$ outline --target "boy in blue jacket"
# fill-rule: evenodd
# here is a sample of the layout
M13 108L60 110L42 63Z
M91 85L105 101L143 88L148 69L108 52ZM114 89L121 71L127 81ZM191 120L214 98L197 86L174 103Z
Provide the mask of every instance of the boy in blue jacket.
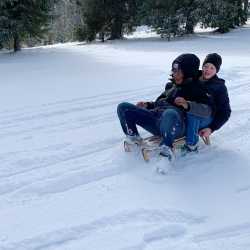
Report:
M197 145L200 135L204 137L208 137L215 131L222 127L226 123L229 118L231 114L231 109L228 94L227 88L225 84L225 80L218 77L217 74L219 72L222 62L221 56L215 53L207 55L203 63L202 70L200 73L200 80L207 90L208 94L212 97L214 106L213 113L211 121L206 124L202 123L198 117L187 114L187 119L186 140L186 144L184 149L188 152L197 150ZM198 134L199 130L199 135Z

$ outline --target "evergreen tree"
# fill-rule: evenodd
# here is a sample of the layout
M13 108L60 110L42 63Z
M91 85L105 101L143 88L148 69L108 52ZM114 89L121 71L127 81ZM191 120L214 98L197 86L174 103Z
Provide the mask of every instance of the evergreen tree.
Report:
M157 33L161 35L161 37L167 37L169 41L171 37L179 35L185 33L185 20L184 16L179 7L181 1L176 1L174 2L170 0L145 0L141 7L140 15L142 19L142 23L151 26L155 29Z
M45 31L47 31L47 26L50 16L49 12L54 2L53 0L2 0L0 8L0 42L12 42L13 44L14 51L17 51L21 49L21 42L28 37L41 38Z
M170 39L175 36L193 33L195 25L200 22L206 27L218 28L219 32L226 32L235 27L245 24L247 20L249 3L248 0L159 0L65 0L61 1L55 0L0 0L0 48L8 44L16 51L20 49L23 42L34 45L38 43L38 39L42 39L43 35L46 34L43 43L67 42L75 39L93 41L97 36L103 41L106 39L118 39L122 38L124 34L132 31L138 25L148 25L154 28L161 36Z
M170 38L177 35L188 34L193 33L195 25L200 22L206 27L218 28L218 31L224 33L237 26L245 24L247 19L248 7L248 0L178 0L174 1L168 0L145 0L141 6L140 11L140 16L141 24L146 24L152 26L161 36Z
M52 15L50 19L48 28L49 30L45 37L45 43L49 43L50 44L58 42L62 43L65 42L71 41L78 40L77 32L77 28L83 24L81 7L80 6L78 2L78 0L66 0L62 1L57 1L54 5L51 11Z
M137 10L137 0L82 0L83 15L83 19L85 24L83 28L83 34L85 34L86 39L90 41L95 39L98 33L102 40L107 39L122 39L124 32L128 32L132 30L132 28L136 21L135 17Z
M83 13L84 27L83 25L82 30L83 40L91 41L95 39L98 32L102 35L102 40L104 40L104 33L107 33L108 31L109 22L107 10L106 0L84 0L83 4L82 2Z
M199 13L199 0L184 0L179 2L179 13L180 11L183 15L185 28L185 32L186 34L190 34L194 33L194 29L195 25L199 22L200 18Z
M232 28L245 24L247 19L248 3L246 6L246 1L238 0L211 0L209 1L205 0L201 0L201 4L200 13L202 23L205 27L209 27L218 28L218 31L222 33L228 32Z
M249 0L242 0L243 4L243 11L244 9L243 14L243 21L245 25L246 22L248 17L249 11Z
M236 0L235 6L236 10L236 12L235 25L240 26L240 25L244 25L246 23L248 14L248 0L247 1L245 0Z

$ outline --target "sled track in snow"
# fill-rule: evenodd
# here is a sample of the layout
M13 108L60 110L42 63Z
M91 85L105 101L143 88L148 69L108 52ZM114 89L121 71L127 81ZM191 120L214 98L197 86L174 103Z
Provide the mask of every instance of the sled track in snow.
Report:
M106 122L117 122L116 115L116 106L124 98L129 97L136 100L142 96L152 94L154 87L150 87L143 90L121 91L102 95L55 102L42 105L35 107L27 107L18 109L1 111L0 116L0 135L2 140L24 141L28 140L28 147L17 150L2 152L0 155L1 163L0 184L0 195L3 199L0 205L1 206L11 203L17 204L27 199L31 201L38 196L48 195L62 192L66 192L74 188L102 180L102 179L121 174L128 170L126 167L120 167L108 161L105 151L109 152L120 143L120 138L116 138L100 140L95 143L85 144L79 143L74 145L63 138L64 132L82 133L76 129L85 129ZM50 139L50 145L45 145L46 141L38 147L32 145L37 136L43 137L52 135L61 136L61 141L56 141L55 145ZM103 162L88 162L96 154L101 155ZM109 106L112 111L103 113ZM3 202L6 197L7 201Z
M163 250L167 249L196 250L209 250L213 249L226 250L230 249L239 250L248 250L250 246L250 223L246 223L242 224L224 228L222 229L198 235L192 236L193 232L192 228L184 227L180 224L168 225L146 234L144 236L140 243L129 247L123 248L120 250L130 250L159 249ZM161 245L157 245L158 241L162 243Z
M116 122L116 110L113 110L121 100L128 96L136 99L146 95L152 95L155 86L144 88L143 92L142 89L115 92L102 95L91 96L86 98L79 98L45 104L37 107L28 107L12 110L8 110L0 112L0 133L1 139L15 140L28 140L32 143L36 136L60 135L62 140L53 144L6 152L1 152L0 157L2 166L2 170L0 174L0 195L5 195L25 191L26 187L33 186L33 191L39 190L40 194L44 194L52 190L52 185L57 192L62 192L79 185L83 185L87 183L118 174L124 171L123 169L109 168L105 158L104 162L95 164L92 175L88 165L84 162L95 154L100 154L105 151L117 146L120 141L120 138L101 140L91 144L79 144L73 145L67 141L63 140L63 133L66 131L74 131L78 128L83 129L90 126L94 126L107 122ZM67 183L60 188L55 188L57 182L62 184L64 180ZM109 106L113 111L102 113L103 107L107 108ZM47 181L50 183L46 189L42 183ZM75 182L75 185L70 184L70 181ZM66 164L70 162L75 162L72 164Z
M122 174L130 169L129 167L115 167L109 168L110 164L104 164L100 165L96 165L94 170L84 170L84 165L82 170L68 171L67 174L61 174L60 176L56 176L56 174L50 175L45 176L44 178L40 176L34 176L36 177L22 179L15 183L10 182L9 184L5 182L1 184L0 188L2 193L0 195L8 195L8 201L7 203L16 205L21 204L25 201L25 203L35 200L38 198L41 199L44 195L46 199L47 197L52 195L60 193L69 191L76 188L96 182L100 181L106 178L110 178ZM7 204L3 204L4 207Z
M179 235L185 232L185 226L203 223L206 219L203 217L198 217L181 211L171 210L154 210L140 209L135 211L122 212L116 215L109 217L104 217L90 223L62 229L53 232L49 232L30 239L23 240L23 241L10 244L7 244L0 249L5 250L27 250L50 249L54 246L63 246L77 240L83 240L93 234L97 234L100 232L105 232L111 235L117 230L119 231L122 229L127 230L132 227L138 227L139 224L141 229L149 228L152 226L165 224L178 224ZM158 231L145 235L145 240L150 243L156 239L155 233L159 233ZM168 231L168 237L177 237L177 232ZM166 238L166 231L163 232Z
M116 145L119 140L105 140L101 142L90 145L79 145L75 147L68 149L63 152L52 154L45 155L44 157L28 158L30 157L18 159L14 162L11 162L9 167L7 166L5 170L1 172L0 178L6 178L32 171L37 170L41 168L46 168L56 164L77 159L78 158L83 158L93 154L99 153Z
M245 186L244 186L236 190L237 193L250 192L250 184Z
M43 157L17 160L13 166L13 162L8 170L8 165L5 171L2 172L0 179L0 196L7 195L12 195L17 198L22 199L22 195L42 196L56 193L65 192L71 189L110 177L121 174L129 170L132 167L122 167L110 162L109 156L104 155L99 162L88 164L93 154L99 154L106 150L110 150L114 145L118 145L118 140L106 140L97 144L80 146L54 155L47 155ZM68 164L71 160L73 163Z
M194 236L193 239L193 241L197 242L212 241L222 239L227 239L233 237L237 237L241 235L248 235L250 238L250 223L245 223L243 224L236 225L229 227L228 227L218 230L202 234Z
M101 109L105 105L116 108L116 106L121 97L133 93L137 94L139 90L135 91L126 91L107 94L97 99L97 96L93 96L86 99L92 100L92 103L84 104L81 98L68 101L64 101L43 105L46 108L27 108L14 111L5 111L13 113L10 115L1 115L0 120L0 133L1 139L8 137L8 140L28 140L32 141L34 136L44 136L56 134L67 131L73 131L77 128L86 128L107 122L116 122L116 110L108 113L102 113L102 111L96 115L84 114L84 110L94 108ZM9 151L4 154L4 150L0 155L2 165L7 165L7 167L3 166L3 169L1 177L6 177L34 169L44 167L65 161L99 152L113 146L114 143L117 143L118 139L104 141L100 141L92 145L78 145L71 148L69 147L68 142L63 141L63 133L61 143L57 141L55 145L48 145L37 148L33 148L26 150L21 150ZM23 157L23 155L38 151L44 153L47 149L48 155L31 159L28 157ZM65 151L60 154L60 148L65 148ZM117 102L113 100L110 102L109 98L113 99L115 97L117 98ZM57 153L50 154L55 149ZM73 115L73 117L69 117L65 114ZM151 92L151 88L149 88L148 92ZM15 159L14 163L11 159Z
M89 109L92 110L97 109L119 103L123 100L128 99L136 100L146 96L151 96L158 93L157 90L157 86L154 86L142 89L122 91L105 94L101 95L78 98L70 100L60 101L41 105L37 107L26 107L18 109L11 110L7 110L0 112L0 125L3 125L18 121L23 121L35 119L41 119L45 117L48 117L82 111L83 110L85 111Z
M20 250L61 249L71 249L71 246L75 241L82 242L83 246L87 244L85 240L88 242L88 238L94 235L96 236L105 234L106 238L112 240L113 235L117 232L128 232L132 228L136 228L137 232L137 244L117 249L126 250L134 250L157 249L157 243L161 243L165 248L160 247L159 249L173 249L178 249L211 250L211 245L215 249L226 250L232 248L238 250L247 250L250 245L250 223L245 223L237 225L231 226L201 234L195 234L195 226L206 222L207 217L201 217L175 210L141 209L131 211L124 211L109 217L104 217L86 224L77 225L38 235L34 237L18 242L10 243L6 242L1 248L3 250Z
M5 111L0 114L0 134L1 138L10 137L15 137L19 135L31 134L35 132L43 131L47 133L53 133L55 129L60 129L60 131L72 130L77 128L81 128L85 126L101 124L101 123L113 121L116 119L116 108L119 103L129 97L131 101L135 102L147 96L152 96L156 87L150 87L143 90L127 91L116 92L100 96L93 96L85 98L80 98L67 101L61 101L47 104L34 108L34 107ZM103 113L102 109L108 107L112 108L112 111ZM58 121L58 118L63 118L62 120Z

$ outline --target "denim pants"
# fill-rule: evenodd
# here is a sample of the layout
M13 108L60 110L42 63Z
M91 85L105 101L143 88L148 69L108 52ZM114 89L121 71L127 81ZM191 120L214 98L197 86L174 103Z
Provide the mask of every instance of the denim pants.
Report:
M164 112L160 113L141 108L129 103L124 102L118 105L117 112L123 131L126 135L135 136L140 135L137 129L137 125L138 125L154 135L161 136L163 139L161 143L171 147L175 139L181 137L185 135L185 126L181 112L174 108L167 108Z
M186 120L186 144L189 145L194 145L198 143L199 139L199 130L204 128L208 127L211 122L212 122L212 118L211 116L207 118L200 117L193 115L187 113Z

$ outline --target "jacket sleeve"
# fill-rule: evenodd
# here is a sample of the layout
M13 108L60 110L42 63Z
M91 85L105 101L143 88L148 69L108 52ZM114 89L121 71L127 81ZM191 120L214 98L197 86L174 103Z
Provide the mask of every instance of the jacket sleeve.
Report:
M230 103L226 86L224 84L219 91L218 89L218 91L216 97L216 109L214 118L212 122L209 127L212 131L212 132L221 128L228 120L231 114L231 110Z
M204 118L207 118L211 116L212 114L212 109L209 105L195 102L188 101L188 108L186 112L190 114Z
M168 82L165 87L165 91L161 93L161 95L157 97L157 99L153 102L147 102L147 109L154 109L156 106L158 101L162 99L166 99L169 93L169 91L170 93L173 87L173 83L169 82Z
M198 82L194 88L192 88L194 97L195 97L195 101L188 101L188 109L185 111L188 113L199 117L206 118L212 116L213 112L213 99L211 95L210 96L206 89L202 84Z
M146 109L150 110L155 108L156 106L156 102L162 98L166 97L165 96L165 92L164 92L158 97L157 97L156 101L146 102L147 106Z
M146 109L151 110L149 109L154 109L155 107L155 102L146 102L147 106Z

